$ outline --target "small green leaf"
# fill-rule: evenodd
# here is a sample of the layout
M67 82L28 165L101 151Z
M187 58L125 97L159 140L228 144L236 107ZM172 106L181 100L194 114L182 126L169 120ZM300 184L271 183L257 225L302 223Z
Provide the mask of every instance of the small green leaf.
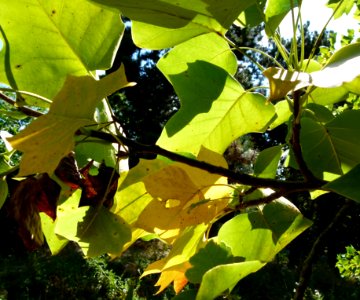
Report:
M231 249L224 244L217 245L214 241L210 240L204 248L200 249L198 253L191 257L190 262L193 266L191 269L187 270L185 274L189 281L193 283L201 283L203 275L209 270L214 267L218 265L226 264L234 262L234 257L232 256Z
M258 261L245 261L245 262L222 265L217 266L211 269L204 274L196 299L197 300L205 300L214 299L221 294L226 291L231 291L240 280L248 275L257 271L263 267L265 263Z
M333 181L330 182L323 187L325 188L336 193L360 203L360 188L359 184L360 180L360 164L358 165L357 165L346 174Z
M257 177L264 178L275 178L278 166L282 151L282 147L283 146L279 145L278 146L274 146L266 149L260 152L259 156L258 156L254 166L254 173Z
M334 19L336 19L340 17L344 14L349 14L353 6L356 5L356 1L352 0L329 0L327 6L331 8L335 11L336 10L334 17ZM340 7L339 5L340 3Z
M292 1L286 0L268 0L265 12L266 25L265 27L266 33L269 37L273 36L275 32L279 25L287 14L292 8L292 3L296 8L298 5L298 1L296 0Z

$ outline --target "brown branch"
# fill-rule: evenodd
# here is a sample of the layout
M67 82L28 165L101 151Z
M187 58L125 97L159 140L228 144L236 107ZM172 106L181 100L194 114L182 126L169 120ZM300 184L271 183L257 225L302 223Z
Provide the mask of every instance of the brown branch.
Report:
M267 204L289 193L291 191L287 191L289 192L282 190L275 192L267 196L252 200L251 200L244 202L240 201L240 202L236 207L236 209L240 210L264 204Z
M0 98L6 102L14 107L15 107L20 111L26 115L30 117L39 117L43 115L44 114L40 112L27 107L23 106L20 107L16 106L16 101L15 101L1 92L0 93Z
M301 118L301 90L293 91L293 102L294 100L293 116L294 118L292 124L292 134L290 139L290 143L297 163L300 171L304 177L305 181L314 182L320 182L320 180L314 176L308 167L304 159L302 152L300 140L300 136L301 126L300 122Z
M122 136L114 136L108 133L93 130L86 132L85 130L84 134L87 135L105 140L112 143L119 143L119 141L137 153L149 153L163 156L172 160L183 163L196 168L204 170L210 173L217 174L228 178L237 183L255 187L268 187L278 192L283 194L291 192L307 191L321 188L326 182L317 180L313 182L311 181L304 182L292 181L286 181L256 177L249 175L235 172L228 169L210 164L206 162L190 158L184 156L167 150L155 145L145 145L124 137Z
M304 299L305 292L310 280L312 271L312 266L315 260L317 253L319 252L327 234L333 229L336 224L343 216L346 211L353 203L351 200L346 200L345 204L341 208L337 213L331 222L321 233L317 238L314 243L308 255L303 264L302 269L300 273L299 283L296 289L296 294L295 292L294 300L300 300Z

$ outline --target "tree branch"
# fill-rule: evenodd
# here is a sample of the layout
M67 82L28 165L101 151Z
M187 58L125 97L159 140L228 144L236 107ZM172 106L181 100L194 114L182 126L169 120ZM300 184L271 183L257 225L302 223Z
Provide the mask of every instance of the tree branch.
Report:
M24 106L20 107L16 106L16 101L15 101L1 92L0 93L0 98L9 104L15 107L20 111L26 115L32 117L39 117L44 114L40 112L39 112Z
M114 136L108 133L92 130L88 132L86 131L84 134L101 139L105 140L112 143L119 143L119 141L137 153L149 153L163 156L172 160L186 164L190 166L204 170L210 173L217 174L228 178L237 183L255 187L268 187L282 194L287 194L291 192L307 191L321 188L326 182L317 180L304 182L286 181L256 177L249 175L235 172L228 169L210 164L206 162L193 159L167 150L155 145L145 145L134 141L123 136Z
M332 221L321 233L317 238L314 243L308 255L303 264L303 266L300 274L299 283L296 289L296 294L295 292L294 300L300 300L304 299L305 292L310 280L311 275L312 271L312 266L314 262L316 255L320 250L326 236L334 227L336 224L344 214L349 207L354 203L347 199L345 203L337 213Z

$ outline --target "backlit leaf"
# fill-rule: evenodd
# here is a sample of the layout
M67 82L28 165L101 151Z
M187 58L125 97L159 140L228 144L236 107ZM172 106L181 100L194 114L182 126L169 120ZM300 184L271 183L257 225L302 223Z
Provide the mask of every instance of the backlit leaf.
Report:
M223 265L219 265L211 269L205 273L197 295L196 300L203 300L214 299L221 294L226 291L231 291L240 280L248 275L257 271L263 267L265 263L256 260L254 261L248 261L237 263L227 264Z
M74 133L81 127L95 123L94 118L94 114L95 108L101 99L121 88L131 85L126 80L123 67L117 71L109 75L98 81L89 76L79 77L69 76L66 81L62 89L55 98L50 108L49 113L32 122L29 126L14 137L8 139L13 147L24 153L21 162L19 175L23 176L35 173L47 173L51 174L55 169L62 157L66 156L74 147Z
M268 204L258 207L258 210L240 214L224 224L219 231L218 238L218 242L223 242L231 249L234 256L243 257L246 261L257 261L268 262L272 260L276 254L301 233L311 225L311 221L303 217L298 209L289 201L283 198L281 198Z
M117 8L126 16L133 20L133 34L135 43L141 47L153 49L161 49L171 47L199 35L211 32L215 32L224 34L240 13L242 11L256 1L253 0L246 1L226 0L220 2L213 0L194 0L190 2L186 0L181 0L177 1L171 0L148 0L142 1L126 0L122 1L106 0L91 0L97 3Z
M278 146L274 146L261 151L256 160L254 167L254 174L259 177L264 178L275 178L278 167L278 166L282 151L282 147L283 146L279 145Z
M296 0L292 1L286 0L268 0L267 5L265 10L265 14L266 24L265 29L268 36L273 36L275 32L279 25L287 14L292 8L292 3L296 8L298 5L298 1Z
M171 151L180 152L190 152L196 156L202 145L210 150L222 154L231 142L238 137L251 132L261 132L265 130L275 114L274 107L266 104L265 98L261 94L251 93L246 93L237 81L223 69L204 61L197 61L188 64L188 69L182 73L176 74L167 73L163 68L162 71L167 74L181 101L181 108L167 123L159 139L157 144ZM246 118L251 110L251 119Z
M60 89L68 75L81 76L90 75L90 71L100 69L104 70L110 67L114 58L124 26L118 14L107 9L99 7L85 0L75 0L71 1L63 0L24 0L14 1L0 0L0 16L2 32L0 39L4 46L0 54L0 82L9 84L14 88L33 92L48 98L55 96ZM33 99L31 104L38 105L46 105L46 103ZM26 40L26 47L23 46Z
M311 84L311 79L309 74L301 72L287 70L276 67L270 67L263 72L264 76L268 78L270 85L270 95L268 101L276 100L280 100L284 98L289 92L300 89L307 86Z

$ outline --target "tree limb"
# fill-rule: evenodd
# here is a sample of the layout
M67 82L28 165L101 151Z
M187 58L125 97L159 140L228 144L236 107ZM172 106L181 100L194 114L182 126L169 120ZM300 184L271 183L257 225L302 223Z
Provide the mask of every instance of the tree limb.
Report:
M137 153L149 153L163 156L172 160L186 164L190 166L204 170L210 173L217 174L228 178L237 183L255 187L268 187L282 194L287 194L291 192L307 191L321 188L326 182L321 180L303 182L293 181L286 181L256 177L249 175L235 172L228 169L210 164L206 162L190 158L184 156L167 150L155 145L145 145L134 141L123 136L114 136L105 132L91 130L88 132L84 132L84 134L101 139L105 140L112 143L119 143L119 141Z
M0 98L9 104L15 107L20 111L26 115L32 117L39 117L44 114L40 112L24 106L16 106L16 101L15 101L1 92L0 93Z

